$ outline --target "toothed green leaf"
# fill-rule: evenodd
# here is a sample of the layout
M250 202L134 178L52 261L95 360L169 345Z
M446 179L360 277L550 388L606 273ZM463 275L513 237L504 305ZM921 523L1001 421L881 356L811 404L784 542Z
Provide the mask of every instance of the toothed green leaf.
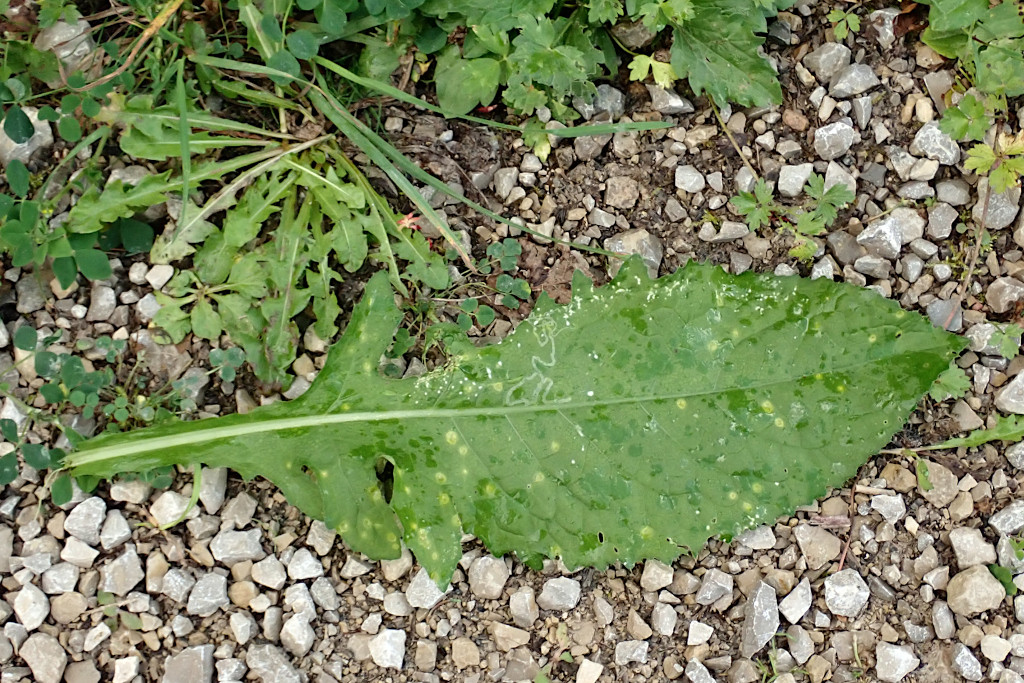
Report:
M246 477L264 476L279 486L292 504L338 530L353 549L376 558L398 557L403 539L438 583L446 584L460 556L463 532L475 533L495 554L513 551L534 565L543 557L561 556L568 566L631 564L648 557L670 562L687 549L695 551L713 534L734 534L749 526L771 521L846 481L897 429L964 341L869 291L828 281L728 273L712 265L692 265L652 282L639 258L631 259L612 283L597 290L577 272L571 302L563 307L542 295L530 316L503 343L481 348L461 343L447 365L416 379L384 379L377 368L402 317L384 273L375 275L313 387L294 402L272 404L249 413L98 437L65 460L73 475L144 471L174 463L232 467ZM393 464L393 481L381 484L376 473L385 460Z

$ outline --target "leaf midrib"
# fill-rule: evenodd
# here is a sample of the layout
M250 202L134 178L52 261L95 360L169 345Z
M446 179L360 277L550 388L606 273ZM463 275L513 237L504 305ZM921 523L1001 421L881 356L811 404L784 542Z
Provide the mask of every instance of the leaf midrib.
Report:
M740 387L683 392L660 395L639 396L516 406L499 406L484 408L434 408L360 412L322 413L284 418L273 418L261 421L192 431L109 447L102 447L93 452L83 451L69 455L69 468L73 470L110 459L163 449L172 448L254 434L349 423L381 421L399 419L433 419L479 417L505 417L511 415L550 412L659 401L667 401L711 395L734 390L746 391L795 382L818 373L818 371ZM828 369L827 374L841 373L898 358L908 353L902 353ZM911 353L918 354L926 350L917 348ZM942 349L939 345L931 348Z

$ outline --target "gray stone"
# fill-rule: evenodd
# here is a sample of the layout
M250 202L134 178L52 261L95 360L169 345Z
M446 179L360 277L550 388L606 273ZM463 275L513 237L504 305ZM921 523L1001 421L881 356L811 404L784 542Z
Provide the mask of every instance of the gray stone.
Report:
M604 198L605 204L613 207L625 209L632 208L640 197L639 183L633 178L626 176L615 176L607 179Z
M166 659L164 668L163 683L211 683L214 674L213 657L214 646L210 644L189 647Z
M195 578L185 570L175 567L167 571L164 575L160 585L160 592L165 595L173 601L179 603L185 603L191 590L194 586L196 582Z
M983 669L981 664L966 645L959 642L953 645L952 652L952 668L967 681L981 681L983 676Z
M177 345L171 344L161 344L155 339L151 330L141 329L129 335L137 354L141 354L139 359L145 362L145 367L154 374L169 381L176 379L192 364L192 356L187 352L178 350Z
M248 668L243 660L236 658L229 658L218 660L215 665L218 681L218 683L226 683L243 680Z
M1012 535L1024 528L1024 500L1017 499L990 517L989 524L999 535Z
M761 580L747 601L744 611L744 621L741 632L740 651L741 656L751 658L759 651L775 636L780 624L778 603L775 589Z
M889 683L897 683L903 680L905 676L916 669L920 664L920 659L914 655L912 647L906 646L899 646L884 642L877 644L875 651L876 661L875 667L877 679Z
M166 527L178 522L184 515L190 518L198 516L199 512L198 508L193 508L189 512L189 499L174 491L164 491L149 508L150 514L159 526Z
M913 181L902 184L897 190L897 195L904 199L917 200L921 200L934 197L935 191L928 182L922 181Z
M422 568L414 575L405 592L406 597L410 605L415 608L430 609L442 599L447 591L441 591L436 584L430 577L426 569Z
M145 576L140 559L137 554L135 548L130 546L117 558L100 569L100 589L114 594L120 597L124 596L141 581Z
M876 255L889 260L895 260L899 255L902 244L902 233L901 226L893 216L890 214L871 224L856 237L856 242Z
M868 254L858 259L853 266L856 271L873 278L880 279L886 279L890 276L892 269L892 263L887 259Z
M41 51L51 51L59 59L69 72L74 71L84 58L95 52L96 44L90 34L92 26L82 18L73 23L58 21L39 32L34 42L34 47Z
M809 163L783 166L780 170L777 185L778 191L782 196L791 197L797 197L802 193L805 186L810 175L813 171L813 164Z
M647 663L647 658L649 645L648 641L642 640L627 640L616 644L614 655L614 661L617 666L625 666L631 663Z
M365 575L374 569L372 562L363 559L351 553L347 558L340 572L341 578L350 579ZM410 568L411 566L411 557L410 559Z
M716 244L726 243L739 239L751 232L746 224L736 221L723 221L720 229L709 241Z
M797 585L779 604L779 610L791 624L798 624L809 609L812 603L812 592L810 584L807 578L803 578Z
M675 187L689 193L696 193L702 191L706 186L706 181L704 175L691 165L681 165L676 168L675 173Z
M1005 413L1020 414L1024 414L1024 374L1017 374L1009 383L1003 387L996 393L995 402L996 407L1001 411Z
M100 543L100 529L106 516L106 503L99 497L90 497L75 506L68 515L64 523L64 530L68 533L89 545L94 546Z
M666 89L650 84L645 84L651 99L651 105L654 110L665 115L675 115L691 113L695 111L694 105L688 100L680 95L674 90Z
M199 495L199 499L207 513L212 515L218 512L225 499L228 470L224 467L216 468L202 468L202 478Z
M98 282L94 282L91 289L90 304L86 316L86 320L92 322L98 322L107 321L113 313L117 305L117 299L114 290L110 287L102 284Z
M484 555L474 560L469 570L468 577L471 591L478 599L497 599L501 597L505 584L510 576L510 572L504 560L488 555Z
M876 495L872 497L871 505L873 509L879 512L887 522L894 524L903 518L906 513L906 504L901 494L893 495Z
M845 185L853 195L856 195L857 189L857 182L853 175L849 172L841 165L834 161L830 161L826 169L826 173L824 179L824 186L826 190L830 189L835 186L841 184Z
M934 603L932 609L932 625L937 639L950 639L955 633L956 627L955 618L947 603L941 600Z
M214 614L218 609L227 608L229 604L227 593L227 578L214 572L209 572L199 578L190 593L187 604L187 614L205 617Z
M50 123L40 120L38 116L38 109L30 106L21 106L22 111L27 115L34 129L33 135L27 140L21 143L15 143L0 126L0 163L5 168L14 160L18 160L24 163L28 164L37 153L52 146L54 141Z
M859 137L854 128L847 123L841 121L818 128L814 135L814 149L821 159L828 161L844 155Z
M316 616L316 608L308 587L303 583L297 583L289 586L285 591L283 602L284 606L288 608L295 614L301 614L313 620Z
M895 146L890 146L887 150L887 154L894 169L902 181L909 179L911 171L918 160L901 147Z
M793 625L786 630L788 647L798 665L802 665L815 653L815 643L811 638L807 630L797 625Z
M852 99L851 102L855 120L858 126L861 130L865 130L870 123L873 106L871 96L864 96Z
M404 661L406 634L404 630L392 629L384 629L369 642L369 649L370 655L376 665L383 668L401 669Z
M46 296L39 278L36 273L23 273L19 280L15 284L16 298L15 308L19 313L28 314L40 310L45 306Z
M504 201L508 197L518 180L519 170L514 167L506 167L497 170L494 175L494 190L500 199Z
M706 666L696 659L691 659L687 664L684 673L687 679L692 683L716 683L714 678Z
M734 580L732 576L716 568L713 568L708 570L703 577L695 598L698 604L703 605L710 605L727 596L731 596L734 585Z
M1004 454L1009 463L1015 468L1019 470L1024 469L1024 442L1018 442L1008 447Z
M644 591L654 592L658 591L668 586L673 582L674 576L674 571L672 567L656 559L650 559L645 562L640 581L640 584Z
M852 235L844 230L838 230L831 233L827 236L826 240L838 262L843 265L852 265L859 258L868 252L865 248L857 243L857 239Z
M657 633L664 636L670 636L674 633L678 620L678 615L672 605L662 602L658 602L652 610L651 619L651 628Z
M979 565L987 565L996 561L996 552L994 546L985 540L980 530L975 528L958 527L953 529L949 532L950 541L960 570Z
M936 185L936 197L938 201L947 203L952 206L962 206L967 204L970 200L970 187L963 179L958 178L954 179L939 181Z
M321 577L313 581L309 589L309 593L316 604L323 609L328 610L335 610L339 608L339 599L337 591L329 578L325 577ZM405 605L408 605L403 593L393 593L388 595L394 595L400 598ZM411 613L411 607L409 609Z
M928 208L928 216L927 233L930 238L937 239L947 239L951 233L953 225L959 216L958 212L949 204L940 201Z
M524 586L511 595L509 601L509 611L515 624L523 628L530 628L539 616L539 609L536 602L534 590L528 586Z
M19 655L31 671L37 683L60 683L64 674L67 663L67 655L57 638L45 633L34 633L19 647Z
M290 659L279 647L269 644L251 645L246 651L245 662L251 673L264 683L301 683L306 680L292 665Z
M581 595L581 586L578 580L565 577L559 577L545 581L541 593L537 598L537 603L540 608L552 611L565 612L574 609L579 602Z
M251 529L246 531L222 530L210 541L210 550L214 558L223 565L230 566L239 562L250 560L261 560L266 554L261 545L261 529Z
M30 632L38 628L46 619L50 612L50 605L45 593L32 583L26 583L13 599L12 605L14 613L25 630Z
M958 493L958 478L947 468L938 462L927 460L922 460L923 465L928 471L928 480L931 485L930 489L924 490L918 487L918 492L936 508L943 508L949 505Z
M311 625L308 615L296 615L290 617L284 624L279 635L281 643L287 652L296 657L304 657L312 647L315 641L315 633Z
M831 612L838 616L857 617L865 607L870 595L870 590L858 571L853 569L845 569L829 576L825 579L825 599L826 605Z
M842 547L842 542L835 536L823 528L806 524L799 524L793 532L801 551L810 569L815 570L822 568L825 564L838 557Z
M762 525L743 532L736 538L737 542L753 550L767 550L774 547L777 540L774 532L770 526L766 525Z
M47 594L52 595L66 593L74 590L81 573L82 569L68 562L62 562L52 566L44 572L41 577L42 590Z
M842 69L837 75L829 90L830 96L838 98L845 98L862 94L880 84L880 80L869 65L861 64L852 64Z
M296 580L303 580L316 578L324 575L324 570L323 563L306 548L299 548L292 556L288 564L288 574L291 579Z
M120 510L115 509L108 512L99 533L100 544L103 549L109 551L116 548L131 538L132 531L130 525Z
M910 153L918 156L922 156L936 160L943 165L954 165L959 162L961 155L960 147L952 138L941 131L937 122L933 121L924 125L916 134L910 146Z
M271 555L257 562L252 566L251 575L253 581L274 590L280 590L285 585L287 578L286 568L276 556Z
M988 178L984 177L978 183L978 200L972 210L972 217L977 224L982 224L982 214L985 213L984 226L989 229L1002 229L1010 226L1020 209L1021 189L1019 185L1011 187L1001 193L989 192ZM987 202L982 202L982 197L987 198ZM987 203L987 213L983 210Z
M948 606L956 614L968 617L988 611L998 609L1003 603L1006 593L1002 585L990 572L986 566L976 565L955 575L950 579L946 589Z
M963 311L959 304L953 300L935 299L926 306L926 312L930 320L934 326L945 329L952 332L957 332L961 329L963 322Z
M606 135L589 135L577 137L572 144L577 158L581 161L586 161L593 160L601 154L605 147L612 139L612 134Z
M617 119L623 115L625 110L625 96L623 92L607 84L602 84L597 86L597 94L593 101L593 106L595 110L595 114L608 113L613 120Z
M607 250L628 255L639 254L647 268L651 279L656 279L664 253L664 249L660 239L643 229L634 229L616 235L605 240L603 246ZM609 262L609 272L613 277L621 266L621 261L612 258Z
M841 43L833 42L826 42L805 56L802 64L813 73L822 82L828 82L843 69L850 65L852 53L850 49Z

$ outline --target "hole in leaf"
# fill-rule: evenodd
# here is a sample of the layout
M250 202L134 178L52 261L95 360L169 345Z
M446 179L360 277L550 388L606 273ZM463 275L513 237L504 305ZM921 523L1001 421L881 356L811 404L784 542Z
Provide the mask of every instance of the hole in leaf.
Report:
M392 498L394 487L394 466L391 461L383 457L379 457L375 463L375 469L378 482L378 487L386 503L390 503Z
M600 543L603 543L604 541L604 536L602 532L599 532L598 535L598 539Z

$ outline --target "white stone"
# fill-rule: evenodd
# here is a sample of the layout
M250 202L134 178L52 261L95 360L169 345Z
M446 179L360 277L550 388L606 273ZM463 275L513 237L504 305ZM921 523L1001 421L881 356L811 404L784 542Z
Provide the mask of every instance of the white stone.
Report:
M369 642L370 655L377 666L384 668L402 669L405 653L406 634L404 630L392 629L384 629Z

